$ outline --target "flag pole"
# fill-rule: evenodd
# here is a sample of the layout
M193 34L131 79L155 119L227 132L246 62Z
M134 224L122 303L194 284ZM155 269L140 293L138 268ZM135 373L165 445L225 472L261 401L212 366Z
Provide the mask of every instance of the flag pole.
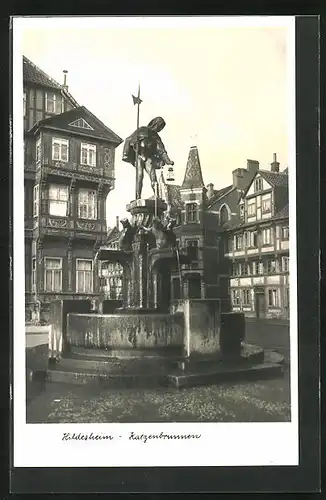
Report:
M139 148L138 139L139 122L140 106L140 81L138 84L137 107L137 119L136 138L136 150L135 159L136 175L137 177L138 165L138 146ZM137 197L137 192L136 195Z

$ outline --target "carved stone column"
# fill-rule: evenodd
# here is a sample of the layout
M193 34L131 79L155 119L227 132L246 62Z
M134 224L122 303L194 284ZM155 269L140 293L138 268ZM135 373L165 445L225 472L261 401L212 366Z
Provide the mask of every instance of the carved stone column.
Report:
M99 182L97 189L97 204L98 208L97 215L97 219L101 221L101 225L104 221L105 218L104 207L105 209L104 204L105 200L103 199L105 198L104 193L104 187L102 182Z
M37 264L36 273L37 279L36 288L37 292L41 292L40 293L44 292L44 255L43 242L40 238L37 240L36 249L36 260Z
M42 177L40 181L39 194L39 201L40 199L39 206L39 215L45 215L49 213L48 204L48 185L46 181L46 178Z
M148 256L146 236L141 230L136 235L133 245L133 251L132 274L131 280L132 292L132 307L139 308L148 308L148 303L147 290Z
M69 203L68 212L70 216L70 217L75 218L77 214L76 211L77 205L76 200L77 202L76 189L76 178L72 176L69 188Z

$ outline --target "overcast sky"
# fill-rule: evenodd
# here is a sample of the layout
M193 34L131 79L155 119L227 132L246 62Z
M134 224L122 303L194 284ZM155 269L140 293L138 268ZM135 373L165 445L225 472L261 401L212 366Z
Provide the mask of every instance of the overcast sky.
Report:
M31 22L27 19L22 32L22 52L52 77L62 83L64 69L68 70L67 82L71 93L80 105L85 106L123 139L134 131L136 122L136 109L132 102L131 93L136 93L139 79L141 86L140 124L144 125L157 115L163 116L167 124L161 135L171 159L175 161L176 182L182 182L190 145L198 145L205 185L212 181L216 190L232 183L232 170L246 165L247 158L258 160L263 168L269 168L273 153L277 153L282 169L289 165L289 95L288 30L285 22L272 26L254 27L237 23L210 22L203 26L192 18L189 24L175 23L173 28L168 19L152 22L126 19L115 24L110 20L97 23L65 18L65 25L62 19L38 19ZM116 189L108 196L107 211L108 224L113 225L116 215L125 216L125 205L134 198L135 168L121 161L122 145L116 151ZM143 195L151 195L147 178Z

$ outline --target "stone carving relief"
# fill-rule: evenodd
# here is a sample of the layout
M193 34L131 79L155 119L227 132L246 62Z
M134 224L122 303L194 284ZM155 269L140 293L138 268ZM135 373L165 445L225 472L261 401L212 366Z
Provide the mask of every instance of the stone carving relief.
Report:
M63 228L67 227L67 219L55 219L49 218L48 220L48 224L50 227L59 228Z
M91 222L77 221L76 220L76 225L78 229L81 229L86 230L84 229L91 230L95 230L96 228L96 224Z

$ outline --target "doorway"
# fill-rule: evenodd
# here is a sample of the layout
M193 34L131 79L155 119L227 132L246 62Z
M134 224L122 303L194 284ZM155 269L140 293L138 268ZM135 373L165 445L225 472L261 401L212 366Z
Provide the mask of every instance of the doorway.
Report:
M200 276L194 276L188 278L188 297L191 298L201 298L201 280Z
M255 294L255 304L256 318L258 319L263 318L265 317L266 309L266 303L264 291L256 291Z

